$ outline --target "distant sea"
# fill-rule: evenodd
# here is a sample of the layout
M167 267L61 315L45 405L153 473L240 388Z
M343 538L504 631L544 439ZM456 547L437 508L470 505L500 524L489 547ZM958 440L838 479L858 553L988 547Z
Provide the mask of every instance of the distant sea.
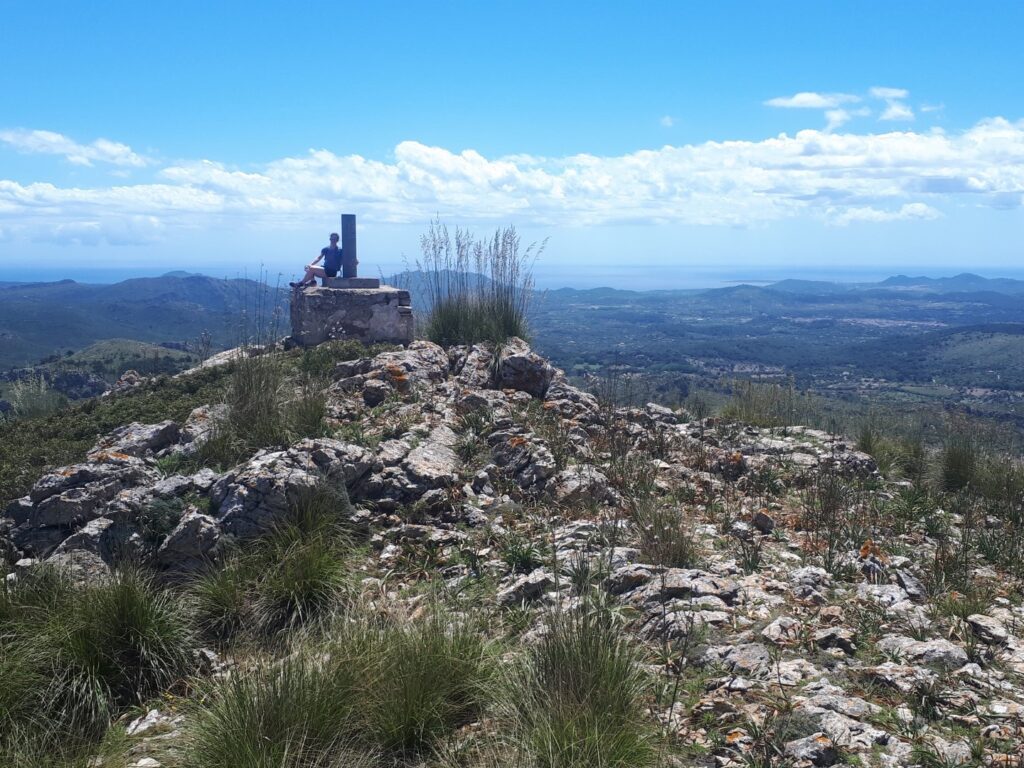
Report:
M857 269L832 269L817 267L749 267L724 270L720 267L631 263L626 265L582 265L577 268L538 263L534 271L536 287L544 289L608 287L633 290L700 289L723 287L743 283L761 285L791 279L854 283L878 282L897 274L937 278L970 272L989 278L1002 277L1024 280L1024 269L990 269L970 267L924 268L920 266L898 266ZM180 266L154 269L126 268L77 268L72 275L55 274L47 280L71 279L83 283L108 284L139 277L156 277L172 270L201 273L220 278L259 277L259 266L246 273L236 268L211 269ZM37 269L0 266L0 282L39 281L40 276ZM278 272L273 266L266 269L271 284L278 280ZM396 265L381 265L385 274L392 274L403 267ZM282 285L292 276L282 275L280 281Z

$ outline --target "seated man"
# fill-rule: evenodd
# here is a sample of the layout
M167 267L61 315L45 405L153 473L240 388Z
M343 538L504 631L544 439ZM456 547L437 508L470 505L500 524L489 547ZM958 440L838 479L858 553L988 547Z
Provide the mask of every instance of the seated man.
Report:
M295 288L316 284L316 278L335 277L341 267L343 250L338 247L339 235L331 232L329 246L322 249L319 256L310 264L305 267L305 274L301 281L289 283L291 287ZM323 259L323 268L315 266Z

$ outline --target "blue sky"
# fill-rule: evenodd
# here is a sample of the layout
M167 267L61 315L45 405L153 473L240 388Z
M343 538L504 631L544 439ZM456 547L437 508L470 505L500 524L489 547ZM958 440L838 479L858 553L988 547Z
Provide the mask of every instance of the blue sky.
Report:
M288 276L321 245L342 210L359 214L363 269L388 271L417 256L418 236L432 215L480 232L512 222L530 239L550 238L537 270L542 283L583 285L614 282L646 288L793 269L820 274L884 274L891 271L1014 273L1024 261L1024 99L1023 4L1018 2L544 3L76 3L5 3L0 30L0 278L80 276L93 269L154 274L179 267L219 274L253 273L261 263Z

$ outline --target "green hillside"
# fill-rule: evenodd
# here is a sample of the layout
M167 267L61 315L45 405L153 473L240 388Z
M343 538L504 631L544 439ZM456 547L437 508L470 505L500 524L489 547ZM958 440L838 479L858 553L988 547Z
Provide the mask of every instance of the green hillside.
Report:
M224 280L200 276L172 276L134 279L111 285L88 285L68 280L52 283L23 284L0 287L0 369L28 365L54 355L79 350L99 340L129 338L152 343L189 341L207 329L212 335L214 347L224 347L237 343L243 316L251 318L259 312L268 317L275 305L282 308L287 299L287 292L247 279Z

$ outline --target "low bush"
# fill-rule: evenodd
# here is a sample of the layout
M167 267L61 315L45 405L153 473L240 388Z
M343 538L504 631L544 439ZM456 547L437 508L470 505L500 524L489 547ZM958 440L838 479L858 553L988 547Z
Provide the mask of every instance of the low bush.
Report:
M188 764L205 768L224 766L320 766L380 765L373 756L428 753L456 728L471 721L480 709L489 667L488 646L473 626L433 609L424 617L413 622L379 621L367 615L344 618L330 634L331 642L299 649L280 662L235 675L212 686L203 704L195 709L188 750Z
M351 544L346 527L351 508L344 486L326 480L297 496L275 530L262 539L247 544L227 557L223 565L201 575L192 586L198 626L212 639L227 643L243 630L260 635L271 634L314 622L327 616L344 604L348 596L348 570L346 562Z
M454 617L434 607L423 619L410 623L363 624L360 629L343 637L344 647L366 662L369 675L362 704L366 730L376 745L391 752L423 752L459 727L472 721L482 704L484 688L490 671L488 646L478 630L465 620Z

